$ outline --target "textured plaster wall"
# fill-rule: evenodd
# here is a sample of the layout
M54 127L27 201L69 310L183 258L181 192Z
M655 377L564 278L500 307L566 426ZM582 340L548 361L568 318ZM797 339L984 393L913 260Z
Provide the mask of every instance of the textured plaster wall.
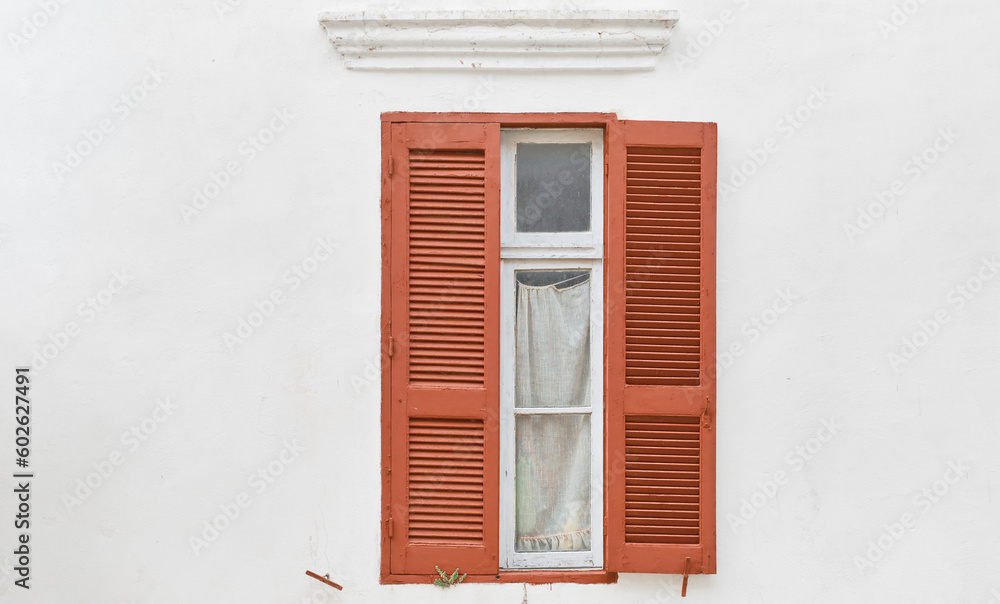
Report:
M7 388L0 424L0 600L14 602L397 602L678 602L679 578L625 574L615 586L466 585L446 592L432 586L379 586L379 114L386 110L611 111L623 118L718 122L720 174L718 276L719 399L718 576L691 578L691 603L1000 602L1000 501L991 500L1000 472L997 259L1000 62L994 28L1000 9L996 2L676 0L681 19L656 71L637 74L349 73L315 19L320 11L399 4L161 0L139 3L9 0L0 11L3 134L0 145L0 388ZM31 590L14 586L13 367L32 364ZM581 3L483 2L487 8L607 8ZM329 572L346 590L334 593L302 572ZM405 8L471 8L454 2Z

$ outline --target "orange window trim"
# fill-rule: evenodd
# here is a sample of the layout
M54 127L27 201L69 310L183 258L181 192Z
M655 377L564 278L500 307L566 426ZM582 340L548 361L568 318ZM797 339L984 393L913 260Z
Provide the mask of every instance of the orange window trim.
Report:
M611 113L418 113L394 112L382 114L382 444L381 579L382 584L431 583L436 574L391 573L390 534L406 528L392 524L392 438L393 407L391 360L402 344L391 340L392 294L407 295L393 279L392 175L399 174L401 158L393 158L394 126L409 124L480 124L503 128L602 128L605 141L605 284L605 416L604 471L605 558L602 570L500 570L494 574L468 574L465 582L580 583L615 583L619 572L684 573L685 558L691 557L691 573L716 573L715 546L716 519L715 514L715 199L717 142L715 124L621 121ZM626 370L626 317L645 318L657 309L638 305L643 299L627 299L626 212L629 157L644 163L644 154L677 155L673 148L694 147L701 148L700 189L701 224L698 273L701 284L700 362L697 385L691 385L690 372L665 364L664 372L678 371L678 380L645 380L630 376L644 373L642 367ZM659 525L680 522L675 518L665 520L635 519L624 492L627 485L634 499L657 498L656 489L648 486L673 475L652 474L652 480L626 478L644 459L625 450L628 434L639 440L649 430L683 431L701 425L698 462L697 539L677 540ZM425 561L431 565L440 562L443 570L454 559L442 553L440 558ZM685 455L683 446L668 453ZM683 241L668 244L684 250ZM633 206L642 209L642 197ZM640 360L657 356L639 354Z

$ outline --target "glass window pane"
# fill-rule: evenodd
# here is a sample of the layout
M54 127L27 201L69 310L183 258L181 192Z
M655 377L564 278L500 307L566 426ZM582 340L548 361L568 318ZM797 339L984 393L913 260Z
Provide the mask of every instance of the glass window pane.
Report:
M591 230L591 143L519 143L516 147L516 231L525 233L546 232L587 232Z
M515 425L515 552L567 551L589 551L591 547L591 419L589 414L516 415Z
M523 270L515 272L515 406L520 408L529 407L569 407L590 406L591 376L590 319L591 282L589 270Z

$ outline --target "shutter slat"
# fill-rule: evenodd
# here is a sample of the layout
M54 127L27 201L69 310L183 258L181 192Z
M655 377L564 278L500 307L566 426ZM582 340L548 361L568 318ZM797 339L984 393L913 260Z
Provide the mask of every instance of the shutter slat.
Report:
M626 352L634 344L656 340L662 345L689 344L700 339L700 298L691 296L687 305L680 307L674 301L688 291L697 291L701 281L700 172L673 169L678 163L696 168L700 166L698 150L670 148L631 148L627 148L625 195L625 288L625 318ZM698 386L701 364L700 351L692 347L691 352L657 357L625 355L625 383L636 385L666 384ZM681 323L671 319L679 314L690 316L690 322Z
M634 416L626 416L625 421L625 506L627 510L645 502L669 502L681 500L692 505L700 504L700 442L697 422L692 424L690 418ZM697 518L692 522L691 513L663 508L656 513L657 522L648 521L646 516L635 513L625 515L625 542L643 543L645 538L655 538L655 543L697 543L699 532ZM644 476L640 477L630 469L644 468ZM643 447L631 446L641 442ZM688 436L683 441L677 436Z
M451 334L485 334L486 307L483 271L476 271L470 275L469 267L486 267L486 227L482 219L486 213L484 152L426 151L410 151L409 190L410 242L409 246L410 282L421 287L409 290L409 315L411 331L432 337L411 339L409 359L410 384L417 385L456 383L465 385L482 384L485 377L485 341L465 342L477 345L451 348L446 355L440 351L441 337ZM475 287L453 288L456 283L474 284ZM422 342L435 342L437 347L425 347Z
M462 419L422 418L412 417L409 425L408 470L409 538L429 543L450 543L455 542L482 543L483 535L484 447L482 421Z

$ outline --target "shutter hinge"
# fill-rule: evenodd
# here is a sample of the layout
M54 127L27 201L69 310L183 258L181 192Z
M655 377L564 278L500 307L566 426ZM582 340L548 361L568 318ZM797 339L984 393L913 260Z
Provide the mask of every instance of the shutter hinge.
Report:
M394 157L390 155L388 159L388 176L392 176L394 172Z
M390 335L388 339L388 351L387 353L389 358L392 358L394 353L394 338Z
M607 163L605 163L604 168L604 175L605 179L607 179L609 174L609 164Z
M706 408L702 416L702 427L710 431L712 427L712 415L710 410Z
M391 516L386 519L386 526L388 537L392 538L393 534L393 523L392 518Z

